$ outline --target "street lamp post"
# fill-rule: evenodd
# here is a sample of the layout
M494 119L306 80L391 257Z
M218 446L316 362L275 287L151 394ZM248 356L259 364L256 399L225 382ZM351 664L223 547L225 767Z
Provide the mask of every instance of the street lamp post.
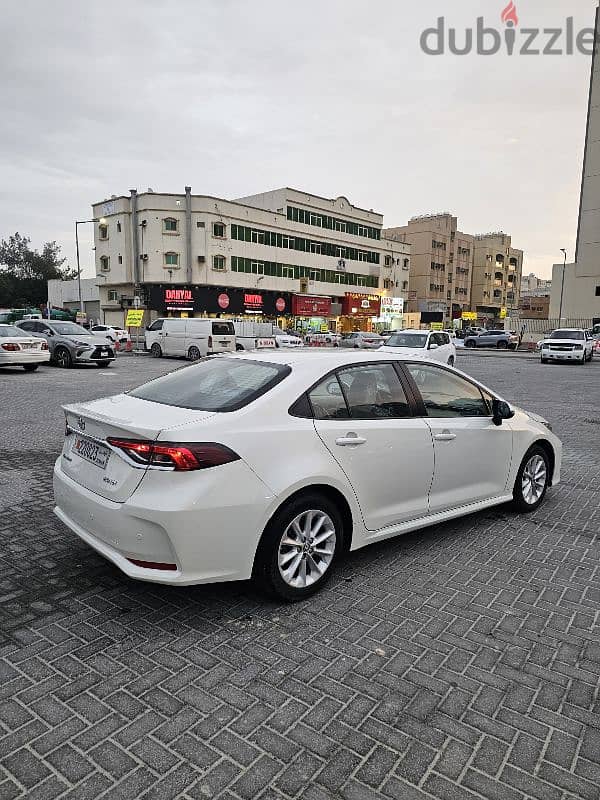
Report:
M102 217L103 218L95 218L87 220L75 220L76 253L78 288L78 295L80 312L84 313L83 298L82 300L81 281L80 254L79 251L78 228L80 224L94 223L96 222L105 223L106 219Z
M559 325L561 324L562 318L563 297L564 289L564 283L566 267L567 255L567 250L564 248L559 248L564 255L563 269L562 273L561 288L560 300L559 313Z

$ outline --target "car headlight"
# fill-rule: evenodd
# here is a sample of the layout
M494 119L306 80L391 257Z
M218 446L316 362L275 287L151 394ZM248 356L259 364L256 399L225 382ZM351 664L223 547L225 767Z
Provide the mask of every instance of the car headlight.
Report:
M550 344L548 343L542 343L541 346L542 349L548 349L550 348Z
M583 345L579 344L575 344L573 349L576 350L581 350L583 349Z

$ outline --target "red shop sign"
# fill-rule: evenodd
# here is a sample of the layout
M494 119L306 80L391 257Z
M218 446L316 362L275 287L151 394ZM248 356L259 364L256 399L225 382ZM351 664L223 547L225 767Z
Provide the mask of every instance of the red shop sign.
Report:
M342 302L342 315L353 316L380 316L380 311L381 299L379 295L371 295L356 293L346 293Z
M244 306L245 310L257 310L262 312L263 306L263 296L258 293L244 293Z
M331 312L331 299L326 297L316 297L304 295L293 295L292 300L292 314L296 316L329 316Z

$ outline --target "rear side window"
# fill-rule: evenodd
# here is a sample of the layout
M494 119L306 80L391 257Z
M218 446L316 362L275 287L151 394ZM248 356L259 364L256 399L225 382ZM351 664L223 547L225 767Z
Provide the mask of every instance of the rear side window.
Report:
M204 359L197 364L174 372L143 385L129 393L134 397L167 405L203 411L230 412L246 406L271 389L286 377L291 371L290 366L250 360L217 357Z
M345 395L351 418L356 419L378 419L411 417L411 412L408 401L397 373L393 366L388 363L378 365L373 364L345 369L339 372L339 379Z
M313 388L309 395L310 402L315 420L349 419L349 415L342 389L336 374L333 374L326 377L323 381Z
M232 322L212 322L212 335L235 335L234 327Z

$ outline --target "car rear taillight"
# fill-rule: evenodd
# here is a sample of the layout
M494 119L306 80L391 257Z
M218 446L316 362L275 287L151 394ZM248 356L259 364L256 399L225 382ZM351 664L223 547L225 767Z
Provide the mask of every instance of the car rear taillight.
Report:
M43 341L41 344L41 350L48 350L48 346L47 342Z
M4 343L0 346L6 351L18 351L21 349L19 345L15 343Z
M150 468L177 471L189 471L205 469L233 462L240 459L239 455L226 446L216 443L188 443L152 442L141 440L132 440L108 437L108 443L124 452L131 460L140 465L145 465Z
M208 348L211 349L212 349L213 344L213 340L211 335L209 335L208 340Z

